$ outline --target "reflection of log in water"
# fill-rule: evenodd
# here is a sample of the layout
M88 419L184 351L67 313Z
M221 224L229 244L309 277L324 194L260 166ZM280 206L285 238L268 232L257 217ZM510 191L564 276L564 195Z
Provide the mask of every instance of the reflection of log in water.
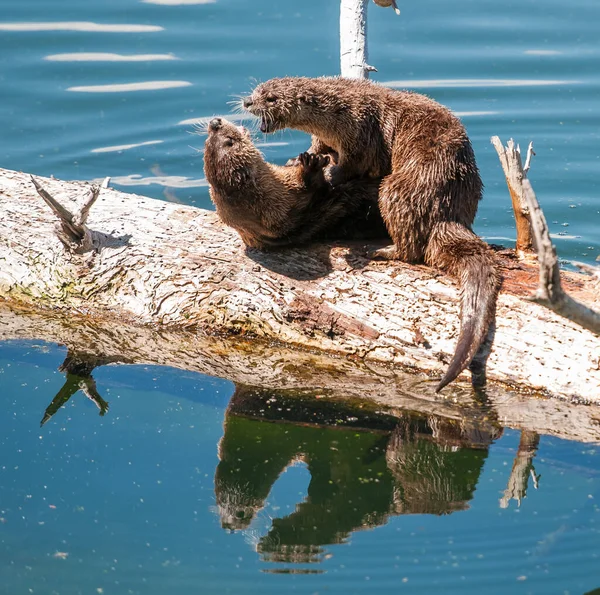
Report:
M467 508L487 454L487 447L501 432L489 422L475 420L458 422L436 416L426 417L408 413L401 419L374 409L372 404L362 402L342 403L304 394L301 400L288 393L238 386L226 415L224 435L219 446L220 461L215 475L215 490L222 526L229 529L246 529L263 506L274 483L287 466L300 459L307 465L311 478L306 497L289 516L274 519L268 533L258 540L257 549L265 559L272 561L299 562L319 561L323 545L344 542L352 532L385 524L391 515L419 513L444 514ZM289 423L265 423L266 420Z

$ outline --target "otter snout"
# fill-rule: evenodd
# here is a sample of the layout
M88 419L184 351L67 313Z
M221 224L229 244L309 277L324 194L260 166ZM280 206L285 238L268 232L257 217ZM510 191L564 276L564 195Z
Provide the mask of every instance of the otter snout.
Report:
M209 122L209 126L208 126L210 131L215 132L222 128L223 124L223 122L221 118L214 118Z
M243 98L243 107L246 109L250 108L253 104L254 103L251 96L246 96L248 97Z

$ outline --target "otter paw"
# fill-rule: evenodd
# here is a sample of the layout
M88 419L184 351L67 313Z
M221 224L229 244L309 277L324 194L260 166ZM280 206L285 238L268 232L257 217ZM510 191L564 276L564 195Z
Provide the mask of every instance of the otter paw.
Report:
M328 155L317 154L313 154L305 152L298 156L298 160L305 170L316 171L321 170L329 164L330 159Z
M391 245L384 248L373 250L367 251L367 257L373 260L385 260L385 261L398 259L397 251L395 246Z
M300 156L297 157L288 159L288 160L285 164L286 167L291 166L296 166L301 165L300 158Z

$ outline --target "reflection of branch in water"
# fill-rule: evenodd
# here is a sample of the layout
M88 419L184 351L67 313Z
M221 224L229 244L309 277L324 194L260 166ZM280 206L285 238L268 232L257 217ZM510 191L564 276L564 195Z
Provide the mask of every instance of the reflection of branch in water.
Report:
M219 462L215 476L215 494L222 527L226 529L252 531L252 543L263 559L272 562L305 563L321 561L326 554L323 545L344 543L352 532L382 526L392 515L418 513L445 514L466 508L472 496L490 444L500 433L498 427L486 420L454 420L435 415L427 416L405 412L400 419L366 401L341 402L320 396L238 385L226 413L223 437L219 444ZM255 525L251 525L281 473L300 458L306 465L311 477L306 497L290 515L269 520L270 527L262 537L255 535Z
M46 409L40 424L41 427L50 420L62 406L66 404L73 395L80 390L98 407L101 416L105 415L109 408L109 404L100 395L96 387L96 383L91 374L95 367L109 363L107 360L72 352L68 352L64 362L58 369L62 372L66 372L66 377L64 385L58 392L50 404Z
M516 499L519 507L522 500L526 496L529 478L531 476L534 488L538 490L539 475L536 475L533 460L536 454L540 438L539 434L522 430L520 441L506 489L503 496L500 501L500 508L507 508L511 499Z

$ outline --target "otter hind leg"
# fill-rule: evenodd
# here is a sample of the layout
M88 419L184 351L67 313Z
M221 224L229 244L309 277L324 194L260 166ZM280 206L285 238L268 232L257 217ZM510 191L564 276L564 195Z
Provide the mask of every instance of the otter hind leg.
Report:
M384 178L379 190L379 207L389 233L394 245L373 252L373 257L381 259L396 259L408 262L414 263L423 261L428 235L428 230L430 219L430 205L432 201L431 189L424 185L420 187L418 181L405 173L393 173Z

